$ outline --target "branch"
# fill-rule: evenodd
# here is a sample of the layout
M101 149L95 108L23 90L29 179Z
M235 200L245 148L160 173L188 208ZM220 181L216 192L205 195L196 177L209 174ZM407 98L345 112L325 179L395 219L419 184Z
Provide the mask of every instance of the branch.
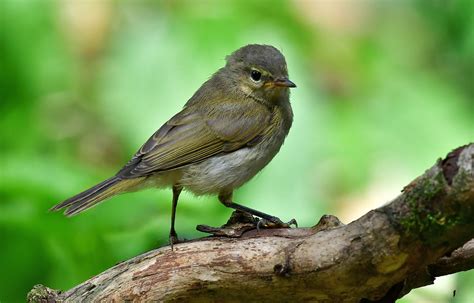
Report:
M175 245L174 252L168 246L154 250L119 264L64 293L37 285L28 295L28 302L71 301L167 301L182 300L196 302L207 301L232 302L248 301L375 302L392 302L415 288L432 283L435 277L474 268L474 143L456 149L404 188L401 195L388 204L372 211L347 225L342 224L333 216L323 216L319 224L311 228L250 230L235 238L213 236Z

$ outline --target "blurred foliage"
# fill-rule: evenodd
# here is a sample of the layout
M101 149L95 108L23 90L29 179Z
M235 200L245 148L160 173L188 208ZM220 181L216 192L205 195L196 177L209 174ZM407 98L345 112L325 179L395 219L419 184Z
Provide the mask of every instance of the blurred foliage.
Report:
M288 220L294 216L303 227L314 224L321 214L330 212L348 221L396 196L401 188L453 148L474 140L474 33L473 2L469 0L446 1L151 1L75 1L1 0L0 5L0 96L1 100L0 251L0 302L21 302L34 284L42 283L54 288L67 289L120 261L167 243L172 192L153 190L120 196L72 219L47 211L51 206L113 174L155 130L180 108L206 78L224 63L224 56L247 43L268 43L280 48L287 58L291 78L299 87L291 92L296 120L285 145L279 154L263 172L236 193L236 200ZM212 197L197 198L185 193L180 202L177 217L177 231L182 238L194 238L201 235L193 228L198 224L221 225L231 213ZM431 287L412 292L401 302L472 302L474 278L473 271L449 277Z

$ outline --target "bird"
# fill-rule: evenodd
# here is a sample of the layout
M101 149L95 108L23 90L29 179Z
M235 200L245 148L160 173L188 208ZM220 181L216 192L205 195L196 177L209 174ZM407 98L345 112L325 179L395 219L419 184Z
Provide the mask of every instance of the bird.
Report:
M216 72L197 90L180 111L160 127L141 147L128 162L112 177L52 207L51 212L63 209L66 216L74 216L116 195L148 188L171 188L173 193L169 239L171 246L179 241L175 228L175 219L179 196L183 189L197 195L216 195L224 206L243 212L278 227L288 227L287 223L282 222L279 218L239 204L233 200L233 191L247 182L267 165L279 151L288 134L293 122L293 113L290 101L290 88L297 87L289 78L285 57L278 49L271 45L249 44L238 49L226 57L226 64Z

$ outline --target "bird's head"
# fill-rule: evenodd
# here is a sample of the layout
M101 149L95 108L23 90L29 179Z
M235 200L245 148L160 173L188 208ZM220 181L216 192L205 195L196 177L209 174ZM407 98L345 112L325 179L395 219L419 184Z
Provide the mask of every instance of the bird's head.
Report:
M296 87L295 83L289 80L287 67L285 59L281 52L273 46L252 44L238 49L226 58L227 63L223 70L226 75L230 77L234 85L245 94L254 98L271 102L276 102L282 98L288 98L290 88Z

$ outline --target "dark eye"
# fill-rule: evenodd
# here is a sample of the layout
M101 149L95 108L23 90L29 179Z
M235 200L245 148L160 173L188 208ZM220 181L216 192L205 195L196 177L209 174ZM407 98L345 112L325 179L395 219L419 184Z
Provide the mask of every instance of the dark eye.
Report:
M260 72L256 70L252 70L251 73L251 77L253 81L258 82L261 80L261 76L262 76L261 72Z

